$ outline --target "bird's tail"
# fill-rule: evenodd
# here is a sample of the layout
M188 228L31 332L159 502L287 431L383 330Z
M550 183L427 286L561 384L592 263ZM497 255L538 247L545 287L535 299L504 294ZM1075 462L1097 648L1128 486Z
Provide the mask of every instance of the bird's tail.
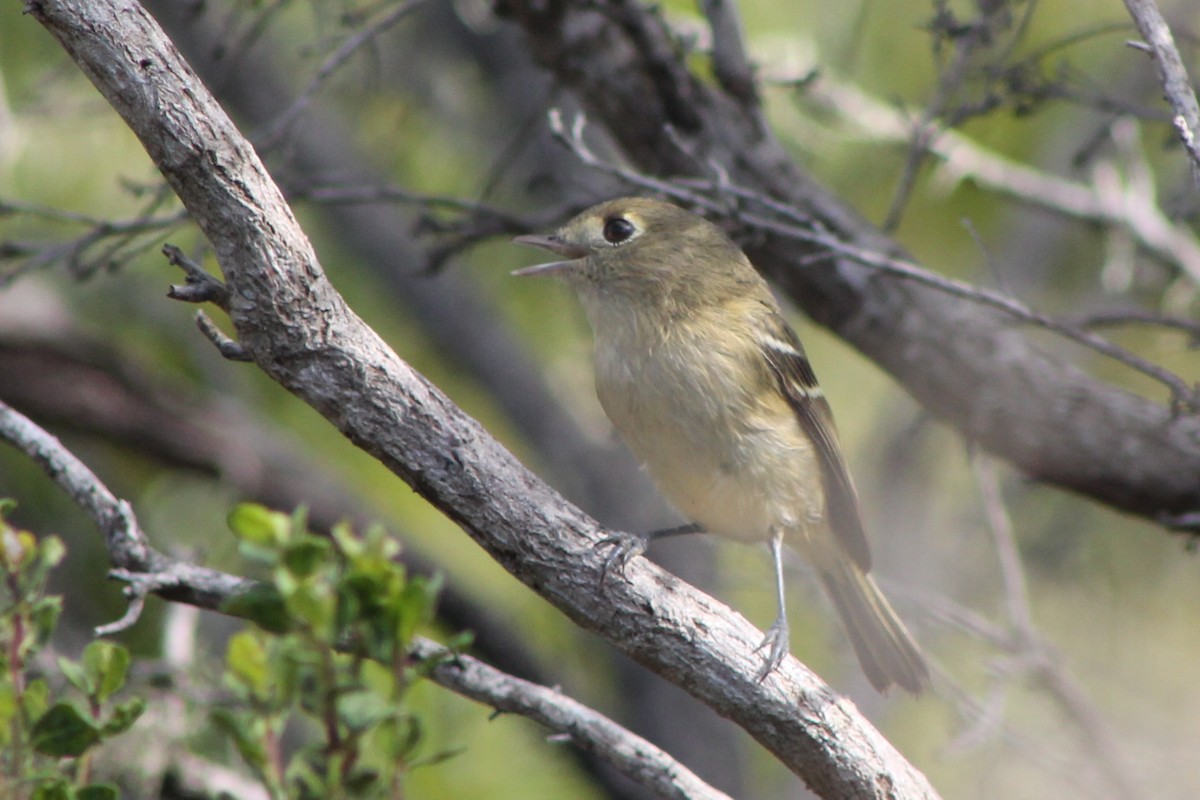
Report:
M821 579L846 629L864 671L872 685L882 693L895 684L916 695L930 682L928 668L917 644L870 576L848 556L842 556L820 570Z

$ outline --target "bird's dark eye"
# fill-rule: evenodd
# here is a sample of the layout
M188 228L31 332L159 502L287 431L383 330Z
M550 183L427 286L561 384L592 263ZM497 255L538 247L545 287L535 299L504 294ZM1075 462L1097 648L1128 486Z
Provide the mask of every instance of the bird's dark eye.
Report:
M636 231L635 225L627 219L620 217L615 217L606 220L602 232L604 239L608 242L615 245L624 243L631 238Z

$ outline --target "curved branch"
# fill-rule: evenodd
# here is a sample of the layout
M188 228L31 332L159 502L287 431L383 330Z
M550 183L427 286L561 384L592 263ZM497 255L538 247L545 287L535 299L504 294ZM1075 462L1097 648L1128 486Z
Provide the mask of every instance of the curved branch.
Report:
M576 621L741 725L820 794L845 798L935 798L933 789L849 703L834 694L793 658L761 683L754 679L759 632L733 611L640 558L629 564L624 580L601 582L603 559L594 546L609 534L543 483L424 378L402 361L350 310L325 277L306 237L254 152L151 18L131 0L40 0L28 9L55 37L129 125L214 246L229 290L230 314L244 348L267 374L320 412L359 447L372 454L455 521L508 570ZM657 52L660 83L671 80ZM628 3L621 23L638 9Z

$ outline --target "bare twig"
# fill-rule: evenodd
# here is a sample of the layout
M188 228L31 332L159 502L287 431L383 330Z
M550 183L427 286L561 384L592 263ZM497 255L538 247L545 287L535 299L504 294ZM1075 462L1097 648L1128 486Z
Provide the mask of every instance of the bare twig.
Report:
M30 457L96 522L104 536L115 577L127 573L137 576L137 581L129 586L126 593L136 607L149 592L207 608L217 608L221 600L247 588L251 582L166 557L152 549L128 502L115 497L85 464L72 454L54 437L8 405L0 402L0 439L9 443ZM131 613L120 620L121 627L126 627L136 619Z
M1143 796L1139 785L1130 775L1124 756L1125 750L1092 700L1068 671L1057 652L1039 631L1034 623L1023 569L1011 521L1002 497L1000 483L992 461L985 456L975 455L971 461L994 551L998 560L1011 633L1008 649L1016 659L1016 664L1034 677L1066 712L1096 756L1091 762L1096 764L1115 788L1114 795L1123 798L1137 798Z
M1200 285L1200 241L1186 225L1170 220L1161 208L1156 196L1137 183L1119 179L1100 185L1103 175L1093 172L1091 185L1060 177L1013 160L983 146L960 132L947 130L929 142L929 152L939 159L939 177L947 182L970 181L976 185L1057 214L1126 229L1146 251L1179 268ZM805 97L837 112L842 119L877 140L904 141L910 127L905 114L870 96L854 86L826 74L806 89Z
M212 302L224 311L229 309L228 289L222 282L212 276L200 265L183 254L179 248L170 244L162 246L162 251L171 265L179 267L185 274L186 283L182 286L176 285L171 286L168 292L168 297L185 302L198 303Z
M1154 1L1150 0L1125 0L1125 5L1148 47L1158 72L1165 96L1174 113L1172 122L1190 160L1193 177L1200 189L1200 143L1196 140L1200 132L1200 105L1170 29Z
M420 660L440 661L432 676L440 685L504 712L516 713L535 721L585 750L598 754L625 774L653 791L660 797L682 800L720 800L729 797L704 783L698 777L651 743L631 733L601 714L558 691L512 677L468 656L450 654L440 645L425 639L416 639L411 655Z
M222 357L232 361L249 362L253 359L244 347L220 330L212 320L204 311L200 310L196 315L195 320L197 327L206 338L215 346Z
M323 62L309 82L297 96L289 107L285 109L261 137L256 137L256 144L262 150L267 150L277 145L296 121L308 108L321 87L360 49L385 32L423 4L426 0L408 0L378 13L377 17L350 36Z
M1071 319L1070 323L1080 328L1109 327L1128 325L1140 325L1163 328L1188 334L1193 346L1200 346L1200 321L1165 315L1134 309L1115 309L1082 314Z
M165 234L187 221L186 211L180 211L159 215L158 211L171 195L157 190L138 216L124 220L106 219L39 204L0 199L0 215L19 214L58 223L87 226L91 229L73 239L48 244L10 241L0 242L0 257L8 259L25 259L15 267L0 274L0 289L24 274L61 262L77 277L85 278L153 245L156 236Z

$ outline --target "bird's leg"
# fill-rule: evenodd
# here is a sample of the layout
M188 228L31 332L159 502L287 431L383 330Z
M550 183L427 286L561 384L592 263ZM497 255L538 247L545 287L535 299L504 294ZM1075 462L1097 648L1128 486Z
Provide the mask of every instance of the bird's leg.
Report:
M690 523L679 526L652 531L643 536L620 532L601 540L597 546L612 549L606 558L602 572L602 582L606 580L610 571L616 566L623 570L631 559L643 553L650 542L657 540L681 535L704 532L703 527L696 523Z
M767 650L767 655L763 664L756 676L756 680L760 682L776 669L789 652L790 646L789 628L786 613L784 579L782 553L782 532L776 530L769 541L775 572L778 607L778 615L755 651Z

